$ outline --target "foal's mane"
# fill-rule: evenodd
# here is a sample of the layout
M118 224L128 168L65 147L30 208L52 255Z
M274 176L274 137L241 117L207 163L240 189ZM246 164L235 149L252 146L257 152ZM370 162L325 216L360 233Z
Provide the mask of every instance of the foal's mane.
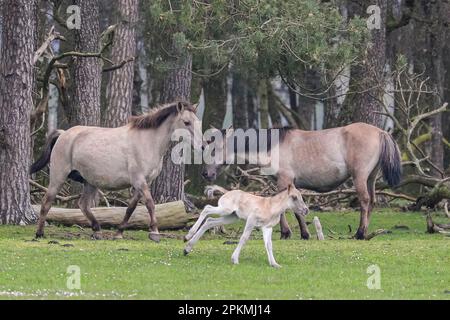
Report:
M140 116L135 116L131 117L130 122L132 128L139 129L144 129L157 128L163 123L172 115L178 114L178 105L182 104L185 110L192 112L195 112L195 108L189 102L183 101L177 101L170 103L166 104L153 108L147 113Z

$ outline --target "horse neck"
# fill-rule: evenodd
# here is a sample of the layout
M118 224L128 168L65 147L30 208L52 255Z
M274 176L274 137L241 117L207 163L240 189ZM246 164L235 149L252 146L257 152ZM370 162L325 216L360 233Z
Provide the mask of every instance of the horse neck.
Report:
M145 130L142 130L141 133L143 140L150 144L150 147L152 154L155 154L155 150L159 155L161 159L165 154L169 148L172 134L174 130L172 127L173 121L169 118L157 128Z
M270 198L270 201L271 211L276 213L283 212L288 209L288 195L287 190L285 190Z

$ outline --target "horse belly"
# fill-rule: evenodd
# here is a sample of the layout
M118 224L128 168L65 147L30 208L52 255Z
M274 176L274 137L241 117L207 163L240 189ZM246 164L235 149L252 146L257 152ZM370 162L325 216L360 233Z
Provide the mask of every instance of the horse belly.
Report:
M332 166L316 168L315 170L303 170L297 173L295 180L295 185L300 188L303 188L320 192L327 192L332 190L336 188L346 181L350 176L347 167L343 164L336 164Z

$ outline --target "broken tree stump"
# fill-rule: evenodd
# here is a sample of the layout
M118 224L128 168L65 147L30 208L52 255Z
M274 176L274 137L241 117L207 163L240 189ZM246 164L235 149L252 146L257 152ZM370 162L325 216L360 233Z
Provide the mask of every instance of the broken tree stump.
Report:
M314 225L316 230L317 238L319 240L325 240L324 235L323 233L321 224L319 219L316 215L313 220Z
M183 201L176 201L162 204L157 204L155 211L159 230L171 230L184 228L192 218L186 213ZM91 227L89 222L80 209L73 209L52 207L47 216L47 222L61 224L67 226L78 225L84 227ZM121 223L125 214L126 207L100 207L96 208L92 208L92 212L102 227L116 227ZM132 216L129 221L129 229L141 229L148 230L150 221L148 212L146 206L137 206ZM32 207L38 215L41 207L40 206L36 205Z

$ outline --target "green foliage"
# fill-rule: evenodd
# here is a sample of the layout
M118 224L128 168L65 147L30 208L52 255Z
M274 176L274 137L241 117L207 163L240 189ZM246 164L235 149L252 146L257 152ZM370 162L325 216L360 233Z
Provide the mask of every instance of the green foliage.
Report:
M169 47L168 43L175 35L184 34L185 38L179 43L194 54L197 71L213 73L230 62L244 73L258 74L261 78L269 78L280 75L286 78L295 78L306 68L315 68L326 74L335 74L343 65L351 63L359 56L369 35L364 20L356 17L346 24L334 5L315 0L286 1L282 0L200 1L177 1L155 0L148 3L148 28L151 39L151 51L157 55Z
M312 213L306 220L311 221L314 215L319 216L326 235L334 235L336 240L312 241L299 240L298 228L294 228L293 240L280 241L278 230L273 234L275 258L283 267L278 270L269 267L260 231L254 231L252 238L243 249L239 265L233 266L230 258L235 246L222 244L227 240L236 241L242 231L243 224L226 226L232 239L219 235L206 234L190 255L185 257L182 252L184 244L181 238L184 232L173 232L181 239L164 239L158 244L149 241L145 231L126 231L127 240L115 241L110 240L98 241L89 240L90 230L49 226L46 230L48 237L38 242L24 241L33 238L35 226L0 226L0 298L71 299L450 299L448 292L450 281L448 266L450 253L449 238L443 235L425 233L425 217L419 213L402 213L385 209L376 211L372 216L370 231L380 228L392 230L391 234L381 235L369 241L337 240L340 236L348 238L348 225L356 226L359 220L358 212ZM66 289L67 275L66 270L69 265L79 265L81 273L81 291ZM381 270L381 290L369 290L366 285L367 277L367 266L377 264ZM441 214L432 218L438 222L443 222L447 219ZM289 215L291 227L295 227L293 215ZM398 229L394 225L403 225L409 228ZM60 244L49 244L49 240L56 240ZM81 239L77 239L76 235L82 233ZM73 246L62 246L69 243Z

